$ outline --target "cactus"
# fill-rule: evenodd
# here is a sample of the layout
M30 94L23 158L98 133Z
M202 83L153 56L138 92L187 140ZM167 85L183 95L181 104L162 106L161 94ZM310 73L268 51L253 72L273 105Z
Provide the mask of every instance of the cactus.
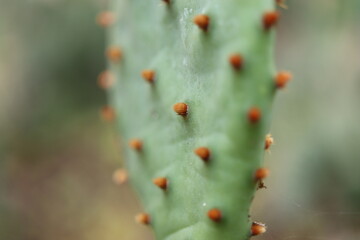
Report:
M99 15L98 22L108 28L109 43L106 52L110 68L99 77L99 85L108 91L111 106L102 109L106 119L116 121L120 133L130 179L144 207L144 212L136 217L137 221L150 226L159 240L244 240L264 232L265 226L250 219L249 210L256 189L264 187L263 180L269 173L267 169L262 167L264 154L274 140L267 134L269 130L271 105L276 89L284 87L291 76L287 71L276 74L273 62L274 27L279 17L274 0L230 0L222 1L200 0L113 0L109 11ZM118 171L113 178L124 183L124 171Z

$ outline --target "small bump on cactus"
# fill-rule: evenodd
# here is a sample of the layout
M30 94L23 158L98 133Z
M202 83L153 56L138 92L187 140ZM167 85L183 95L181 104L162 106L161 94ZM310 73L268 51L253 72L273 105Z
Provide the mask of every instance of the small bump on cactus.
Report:
M101 109L100 114L102 119L107 122L111 122L114 121L114 120L116 116L115 110L110 106L103 106Z
M129 142L129 147L134 150L140 152L142 150L143 146L143 144L141 140L139 139L131 139Z
M269 176L270 171L266 168L260 168L256 170L255 175L255 180L257 181L261 181L267 177Z
M278 73L275 78L275 84L278 89L284 88L288 82L292 79L292 74L290 72L284 71L282 71Z
M188 105L185 103L177 103L173 105L173 109L178 115L185 116L188 114Z
M257 189L259 189L268 188L265 185L263 180L269 176L270 172L267 168L261 168L257 169L254 175L254 178L255 180L258 184Z
M266 225L262 223L257 222L253 222L251 228L251 234L252 236L256 236L262 234L266 232Z
M210 22L210 20L209 16L202 14L195 16L193 20L194 23L201 29L205 32L208 30Z
M97 24L105 28L111 26L116 20L115 16L112 12L108 11L104 11L104 12L99 13L96 19Z
M271 146L274 142L274 140L271 134L267 134L265 138L265 150L269 150Z
M106 70L99 74L97 84L98 82L98 86L103 89L108 89L114 85L115 79L115 78L112 73L109 72L111 71Z
M216 208L212 208L214 209L210 209L207 214L209 218L210 219L215 222L220 222L222 219L222 214L220 210Z
M160 177L153 179L153 183L158 187L161 189L166 190L168 186L168 182L167 178L163 177Z
M255 124L256 123L261 119L261 111L260 109L256 107L251 107L253 108L250 108L247 114L248 119L250 122Z
M204 147L199 147L194 150L194 153L199 157L205 162L208 162L210 157L210 150L208 148Z
M149 225L150 223L150 216L146 213L140 213L135 216L135 221L140 224Z
M265 30L268 30L276 25L278 21L279 17L279 12L275 11L270 11L272 12L266 12L263 16L263 25Z
M277 5L282 8L287 9L288 8L285 2L287 1L285 0L276 0Z
M121 185L127 182L128 178L128 174L126 170L124 169L117 169L113 174L113 182L118 185Z
M244 62L244 61L243 57L239 54L234 54L229 57L229 62L231 65L235 70L239 70L242 69Z
M113 62L117 62L121 60L122 56L122 51L120 47L116 46L112 46L107 49L105 54L107 58L108 59Z
M145 70L143 70L141 74L142 78L147 81L147 82L151 84L154 83L155 79L155 71L147 69Z

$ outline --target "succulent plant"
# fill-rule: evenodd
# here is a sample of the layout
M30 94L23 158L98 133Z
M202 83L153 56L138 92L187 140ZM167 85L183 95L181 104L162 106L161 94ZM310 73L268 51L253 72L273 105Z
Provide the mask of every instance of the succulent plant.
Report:
M115 0L111 2L110 11L99 14L98 23L108 28L108 46L106 52L110 68L99 77L99 84L108 91L111 107L102 108L106 120L115 120L119 128L130 180L144 207L144 212L136 217L137 221L150 226L159 240L233 240L244 240L264 232L265 226L250 219L249 210L256 189L264 187L263 180L268 174L268 170L262 167L264 154L274 140L267 134L269 130L272 101L277 89L284 87L291 76L288 72L276 73L273 61L274 27L280 14L275 10L276 0L229 0L223 1L201 0ZM124 181L124 171L118 171L114 176L120 182Z

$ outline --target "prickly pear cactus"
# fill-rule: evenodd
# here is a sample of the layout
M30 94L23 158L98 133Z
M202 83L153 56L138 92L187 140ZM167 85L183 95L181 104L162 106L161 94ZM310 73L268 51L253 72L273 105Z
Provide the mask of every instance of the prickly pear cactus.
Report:
M100 86L108 90L112 107L115 113L107 109L107 119L115 117L123 142L123 148L130 179L144 207L144 213L137 216L138 221L150 226L159 240L245 240L266 230L264 226L249 219L249 209L256 189L263 186L262 179L268 175L268 170L262 167L263 155L272 142L271 136L265 137L269 129L271 105L276 89L283 87L291 76L285 72L276 74L273 62L274 27L279 15L275 8L275 0L118 0L111 2L111 11L101 14L98 20L101 25L109 27L108 35L109 43L106 53L109 61L109 71L102 74L99 80ZM120 172L120 179L124 179L124 172Z

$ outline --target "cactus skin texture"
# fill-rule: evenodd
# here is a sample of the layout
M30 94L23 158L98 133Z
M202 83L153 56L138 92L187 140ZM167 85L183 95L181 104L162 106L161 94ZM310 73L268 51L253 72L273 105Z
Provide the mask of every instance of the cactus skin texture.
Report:
M119 127L130 180L144 206L144 213L137 216L137 220L152 228L158 240L245 240L266 230L262 225L254 224L249 215L249 209L260 180L255 175L263 164L265 137L269 131L271 104L277 88L275 82L276 74L273 61L274 26L278 17L274 0L133 0L113 0L110 7L115 19L108 30L109 46L106 53L109 59L109 70L116 81L107 89L111 105L116 111L116 122Z

